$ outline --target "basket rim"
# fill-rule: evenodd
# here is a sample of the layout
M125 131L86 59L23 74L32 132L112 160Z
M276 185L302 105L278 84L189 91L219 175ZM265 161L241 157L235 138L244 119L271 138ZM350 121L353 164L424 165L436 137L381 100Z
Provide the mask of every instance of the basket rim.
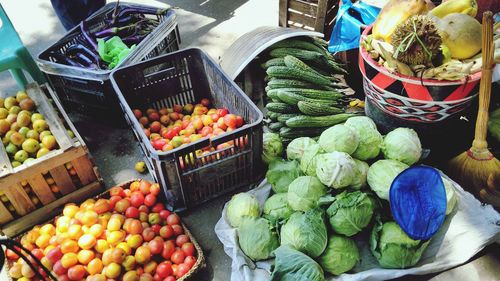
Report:
M134 51L133 51L121 62L112 69L88 69L80 67L67 65L49 61L45 59L41 58L42 55L62 42L74 37L80 34L79 27L78 25L65 33L64 36L42 51L37 55L35 59L39 68L45 73L53 75L60 75L60 76L97 81L101 81L108 80L111 72L126 63L128 63L128 58L132 56L134 52L136 52L152 44L156 45L158 41L148 42L154 39L159 39L152 37L156 34L161 34L164 29L169 30L167 33L168 34L177 27L176 17L176 13L173 7L169 6L164 8L168 11L164 15L168 18L162 22L139 43ZM116 3L109 3L85 19L87 21L110 11L113 9ZM145 7L162 8L156 6L127 2L119 2L121 6L130 5L140 7ZM54 71L53 68L60 69L64 69L69 71L69 73ZM81 72L77 74L71 73L76 71ZM82 75L86 76L88 77L82 77Z
M362 60L359 60L359 65L364 61L368 63L372 67L381 73L394 79L409 83L427 87L428 86L443 86L460 85L466 83L476 82L481 79L482 71L477 72L473 74L459 80L448 80L426 79L422 79L415 77L405 75L395 72L393 73L389 71L384 67L379 65L375 60L368 55L368 53L361 43L369 34L370 36L373 26L373 24L364 29L360 38L359 51ZM365 75L362 70L363 77Z
M205 257L202 249L196 239L192 234L185 224L181 221L182 226L185 234L189 237L190 241L194 246L196 250L197 258L196 262L186 274L176 281L183 281L187 280L200 270L206 266ZM34 226L29 230L23 232L12 238L14 239L19 239L28 232L34 227L54 221L58 216L56 216L51 219L44 222L39 223ZM9 281L15 280L7 273L14 262L6 259L4 271ZM123 187L131 184L136 181L141 181L145 179L135 178L113 186L114 187ZM110 191L109 189L95 196L87 199L98 199L107 196Z
M254 128L260 125L263 120L263 114L244 92L228 76L208 54L200 48L196 47L190 47L142 61L113 70L110 77L113 87L120 101L122 108L131 120L133 127L139 134L142 140L149 152L157 157L177 156L177 154L194 146L212 146L212 143L222 142L222 140L238 134L246 130ZM257 115L256 119L254 122L247 124L230 132L219 135L210 139L206 137L200 139L185 146L178 147L169 151L158 151L154 149L150 141L144 133L139 122L135 117L130 106L122 93L120 85L116 82L115 77L121 72L131 68L141 67L141 65L149 64L155 61L163 61L168 57L183 53L188 53L190 52L196 52L209 61L221 71L222 75L226 77L232 86L237 90L238 94Z

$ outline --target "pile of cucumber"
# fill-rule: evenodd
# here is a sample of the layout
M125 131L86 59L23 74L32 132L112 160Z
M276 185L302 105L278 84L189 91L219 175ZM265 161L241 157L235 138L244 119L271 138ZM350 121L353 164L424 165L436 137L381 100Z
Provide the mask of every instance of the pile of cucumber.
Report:
M269 129L279 134L285 144L292 139L303 136L316 137L320 135L322 131L331 126L343 122L353 115L344 112L348 101L342 90L349 87L338 78L338 74L346 74L345 70L336 62L331 54L326 49L326 42L320 39L305 37L301 39L289 39L278 42L269 48L268 59L262 65L267 74L267 85L266 89L267 101L266 105Z

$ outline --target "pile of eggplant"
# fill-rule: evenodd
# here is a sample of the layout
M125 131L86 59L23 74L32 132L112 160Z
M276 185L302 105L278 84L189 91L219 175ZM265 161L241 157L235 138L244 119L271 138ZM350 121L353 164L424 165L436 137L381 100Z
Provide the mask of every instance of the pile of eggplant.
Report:
M86 19L79 24L80 33L84 36L77 36L71 46L62 50L55 50L48 53L58 63L93 70L108 70L108 63L102 60L97 49L97 39L108 40L117 35L128 47L138 44L160 24L160 20L153 18L149 18L145 15L159 16L165 14L169 9L165 9L127 4L120 4L117 2L115 8L104 14L104 26L99 31L90 32L88 28Z

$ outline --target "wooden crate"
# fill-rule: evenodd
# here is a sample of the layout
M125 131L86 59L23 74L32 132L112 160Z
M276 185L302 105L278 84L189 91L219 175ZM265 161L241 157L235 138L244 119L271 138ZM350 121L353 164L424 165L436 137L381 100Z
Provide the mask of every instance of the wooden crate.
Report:
M280 0L279 5L279 25L283 27L294 27L317 31L325 34L325 40L329 40L335 22L335 18L338 10L339 0Z
M78 202L102 192L102 179L93 163L85 144L61 106L56 96L48 86L44 85L40 87L36 84L29 84L26 91L34 101L37 107L37 111L43 115L58 144L59 148L29 163L13 168L2 143L0 143L0 231L4 234L11 237L36 224L52 217L58 213L56 208L70 202ZM73 131L76 137L70 138L66 129ZM54 107L47 98L46 94L52 99Z

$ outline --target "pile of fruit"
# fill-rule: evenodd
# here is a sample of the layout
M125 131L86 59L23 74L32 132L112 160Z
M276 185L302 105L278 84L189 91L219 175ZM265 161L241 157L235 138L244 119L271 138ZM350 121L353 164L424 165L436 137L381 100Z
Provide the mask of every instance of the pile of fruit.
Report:
M25 163L32 161L36 158L39 158L53 150L58 148L57 141L50 131L47 123L44 119L43 115L36 111L36 106L33 100L24 92L20 91L14 96L8 97L4 99L0 98L0 136L13 167L17 167Z
M244 125L244 121L241 116L229 113L228 109L224 108L210 108L210 101L204 97L199 104L174 105L173 108L162 108L158 110L151 108L147 109L144 115L141 110L137 109L133 110L135 116L143 128L144 133L149 139L154 149L165 152L201 139L205 137L211 138L234 130Z
M383 8L373 26L372 33L361 44L371 57L390 71L426 79L449 80L458 80L481 70L482 63L481 46L481 24L475 19L478 9L477 0L449 0L435 7L431 2L423 0L411 0L405 1L391 0ZM500 63L500 36L495 36L495 61Z
M60 281L71 280L103 281L108 280L140 280L151 281L156 280L173 281L187 274L196 262L198 254L189 236L185 234L179 216L165 209L163 204L157 201L160 191L160 185L141 180L132 182L128 188L114 187L109 190L110 199L88 199L80 205L69 204L64 207L62 216L56 218L54 222L35 227L23 236L20 241L23 246L32 252L51 273ZM30 266L8 249L5 256L13 263L9 270L9 275L17 281L33 280L35 275Z

